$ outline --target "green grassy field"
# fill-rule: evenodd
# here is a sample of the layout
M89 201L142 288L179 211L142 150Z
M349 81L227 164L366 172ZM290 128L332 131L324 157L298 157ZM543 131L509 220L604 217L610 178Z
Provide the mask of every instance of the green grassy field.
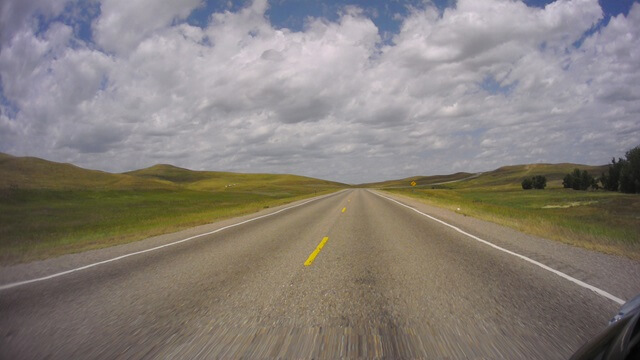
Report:
M562 188L561 181L562 177L576 167L572 164L540 164L534 165L511 166L485 173L474 179L434 186L411 189L386 189L389 191L417 198L424 202L453 210L463 214L487 220L515 228L524 232L603 252L627 256L634 259L640 259L640 196L603 191L578 191ZM522 179L534 175L545 175L548 180L548 187L544 190L522 190L520 183ZM577 166L588 171L593 175L598 175L605 167Z
M343 184L293 175L249 174L187 170L168 165L161 165L122 174L116 174L84 169L68 164L55 163L35 158L21 158L0 153L0 264L23 262L124 243L248 213L347 187ZM573 164L537 164L505 167L478 175L468 173L434 176L421 176L359 186L378 188L414 197L425 202L512 227L525 232L596 250L640 259L640 196L601 191L576 191L561 188L562 178L577 166ZM544 174L548 180L548 189L523 191L520 185L522 178ZM579 166L597 176L607 167ZM418 182L415 188L408 187L411 181Z
M293 175L249 174L192 171L167 165L160 165L124 174L114 174L83 169L72 165L55 163L35 158L21 158L0 154L0 264L10 264L120 244L219 220L254 212L293 201L342 189L343 184Z

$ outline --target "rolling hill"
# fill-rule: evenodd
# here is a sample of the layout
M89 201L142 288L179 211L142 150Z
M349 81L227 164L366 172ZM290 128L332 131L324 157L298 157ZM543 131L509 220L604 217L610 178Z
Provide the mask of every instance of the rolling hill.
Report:
M293 187L316 188L347 187L347 185L335 182L290 174L254 174L208 171L195 171L161 163L144 169L124 173L127 175L139 178L174 184L190 190L203 191L264 191L289 189Z
M400 188L410 188L411 180L417 183L416 188L430 188L434 186L443 186L449 188L474 188L479 187L488 188L519 188L523 179L527 177L531 177L535 175L542 175L546 177L550 187L561 187L564 176L576 168L587 171L591 174L596 177L607 170L608 165L596 166L569 163L549 164L539 163L541 164L532 164L505 166L494 170L475 174L471 173L463 172L447 175L425 176L419 176L381 182L357 185L360 187L368 187L385 189Z
M91 190L153 190L158 189L175 190L180 188L201 191L218 191L228 189L232 186L236 190L287 188L300 186L321 188L332 187L346 187L347 185L335 182L301 176L284 174L249 174L226 172L204 171L195 171L165 164L161 164L142 169L119 174L86 169L70 164L54 162L34 157L18 157L6 154L0 152L0 188L74 190L72 189Z
M411 187L411 182L416 181L416 187L422 187L463 180L475 176L475 174L464 172L459 172L454 174L444 175L422 176L415 176L401 179L384 181L380 182L359 184L358 187L381 188L402 188Z
M171 189L176 187L170 184L124 174L114 174L106 172L81 168L71 164L59 163L32 157L17 157L0 152L0 189L54 189L61 190L84 189L102 190L143 189Z

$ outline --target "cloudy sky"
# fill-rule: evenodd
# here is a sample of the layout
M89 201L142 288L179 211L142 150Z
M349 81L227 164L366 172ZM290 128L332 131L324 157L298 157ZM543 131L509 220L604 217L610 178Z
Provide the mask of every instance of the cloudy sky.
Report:
M483 171L511 164L542 162L567 162L603 164L640 143L640 2L627 0L533 0L351 1L259 0L238 2L193 0L10 0L0 3L0 151L20 156L34 156L117 173L164 162L196 170L290 173L356 183L411 176Z

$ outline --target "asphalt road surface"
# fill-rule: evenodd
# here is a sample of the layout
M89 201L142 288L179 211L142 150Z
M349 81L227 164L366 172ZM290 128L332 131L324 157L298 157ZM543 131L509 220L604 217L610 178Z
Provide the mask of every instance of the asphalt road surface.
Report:
M640 264L631 260L578 249L398 197L398 203L378 195L390 195L359 188L173 234L116 247L0 269L0 359L241 358L454 358L561 359L569 357L581 344L602 329L620 306L614 299L625 300L640 292ZM440 223L422 214L432 215L459 229ZM513 253L506 252L476 239L484 240ZM47 278L43 277L70 270L67 274ZM582 286L566 277L584 282Z

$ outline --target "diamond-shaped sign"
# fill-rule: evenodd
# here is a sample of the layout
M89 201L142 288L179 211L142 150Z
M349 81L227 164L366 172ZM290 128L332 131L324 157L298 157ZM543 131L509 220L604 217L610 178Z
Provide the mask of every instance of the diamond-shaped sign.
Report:
M411 186L415 186L418 184L414 181L412 181L411 184Z

